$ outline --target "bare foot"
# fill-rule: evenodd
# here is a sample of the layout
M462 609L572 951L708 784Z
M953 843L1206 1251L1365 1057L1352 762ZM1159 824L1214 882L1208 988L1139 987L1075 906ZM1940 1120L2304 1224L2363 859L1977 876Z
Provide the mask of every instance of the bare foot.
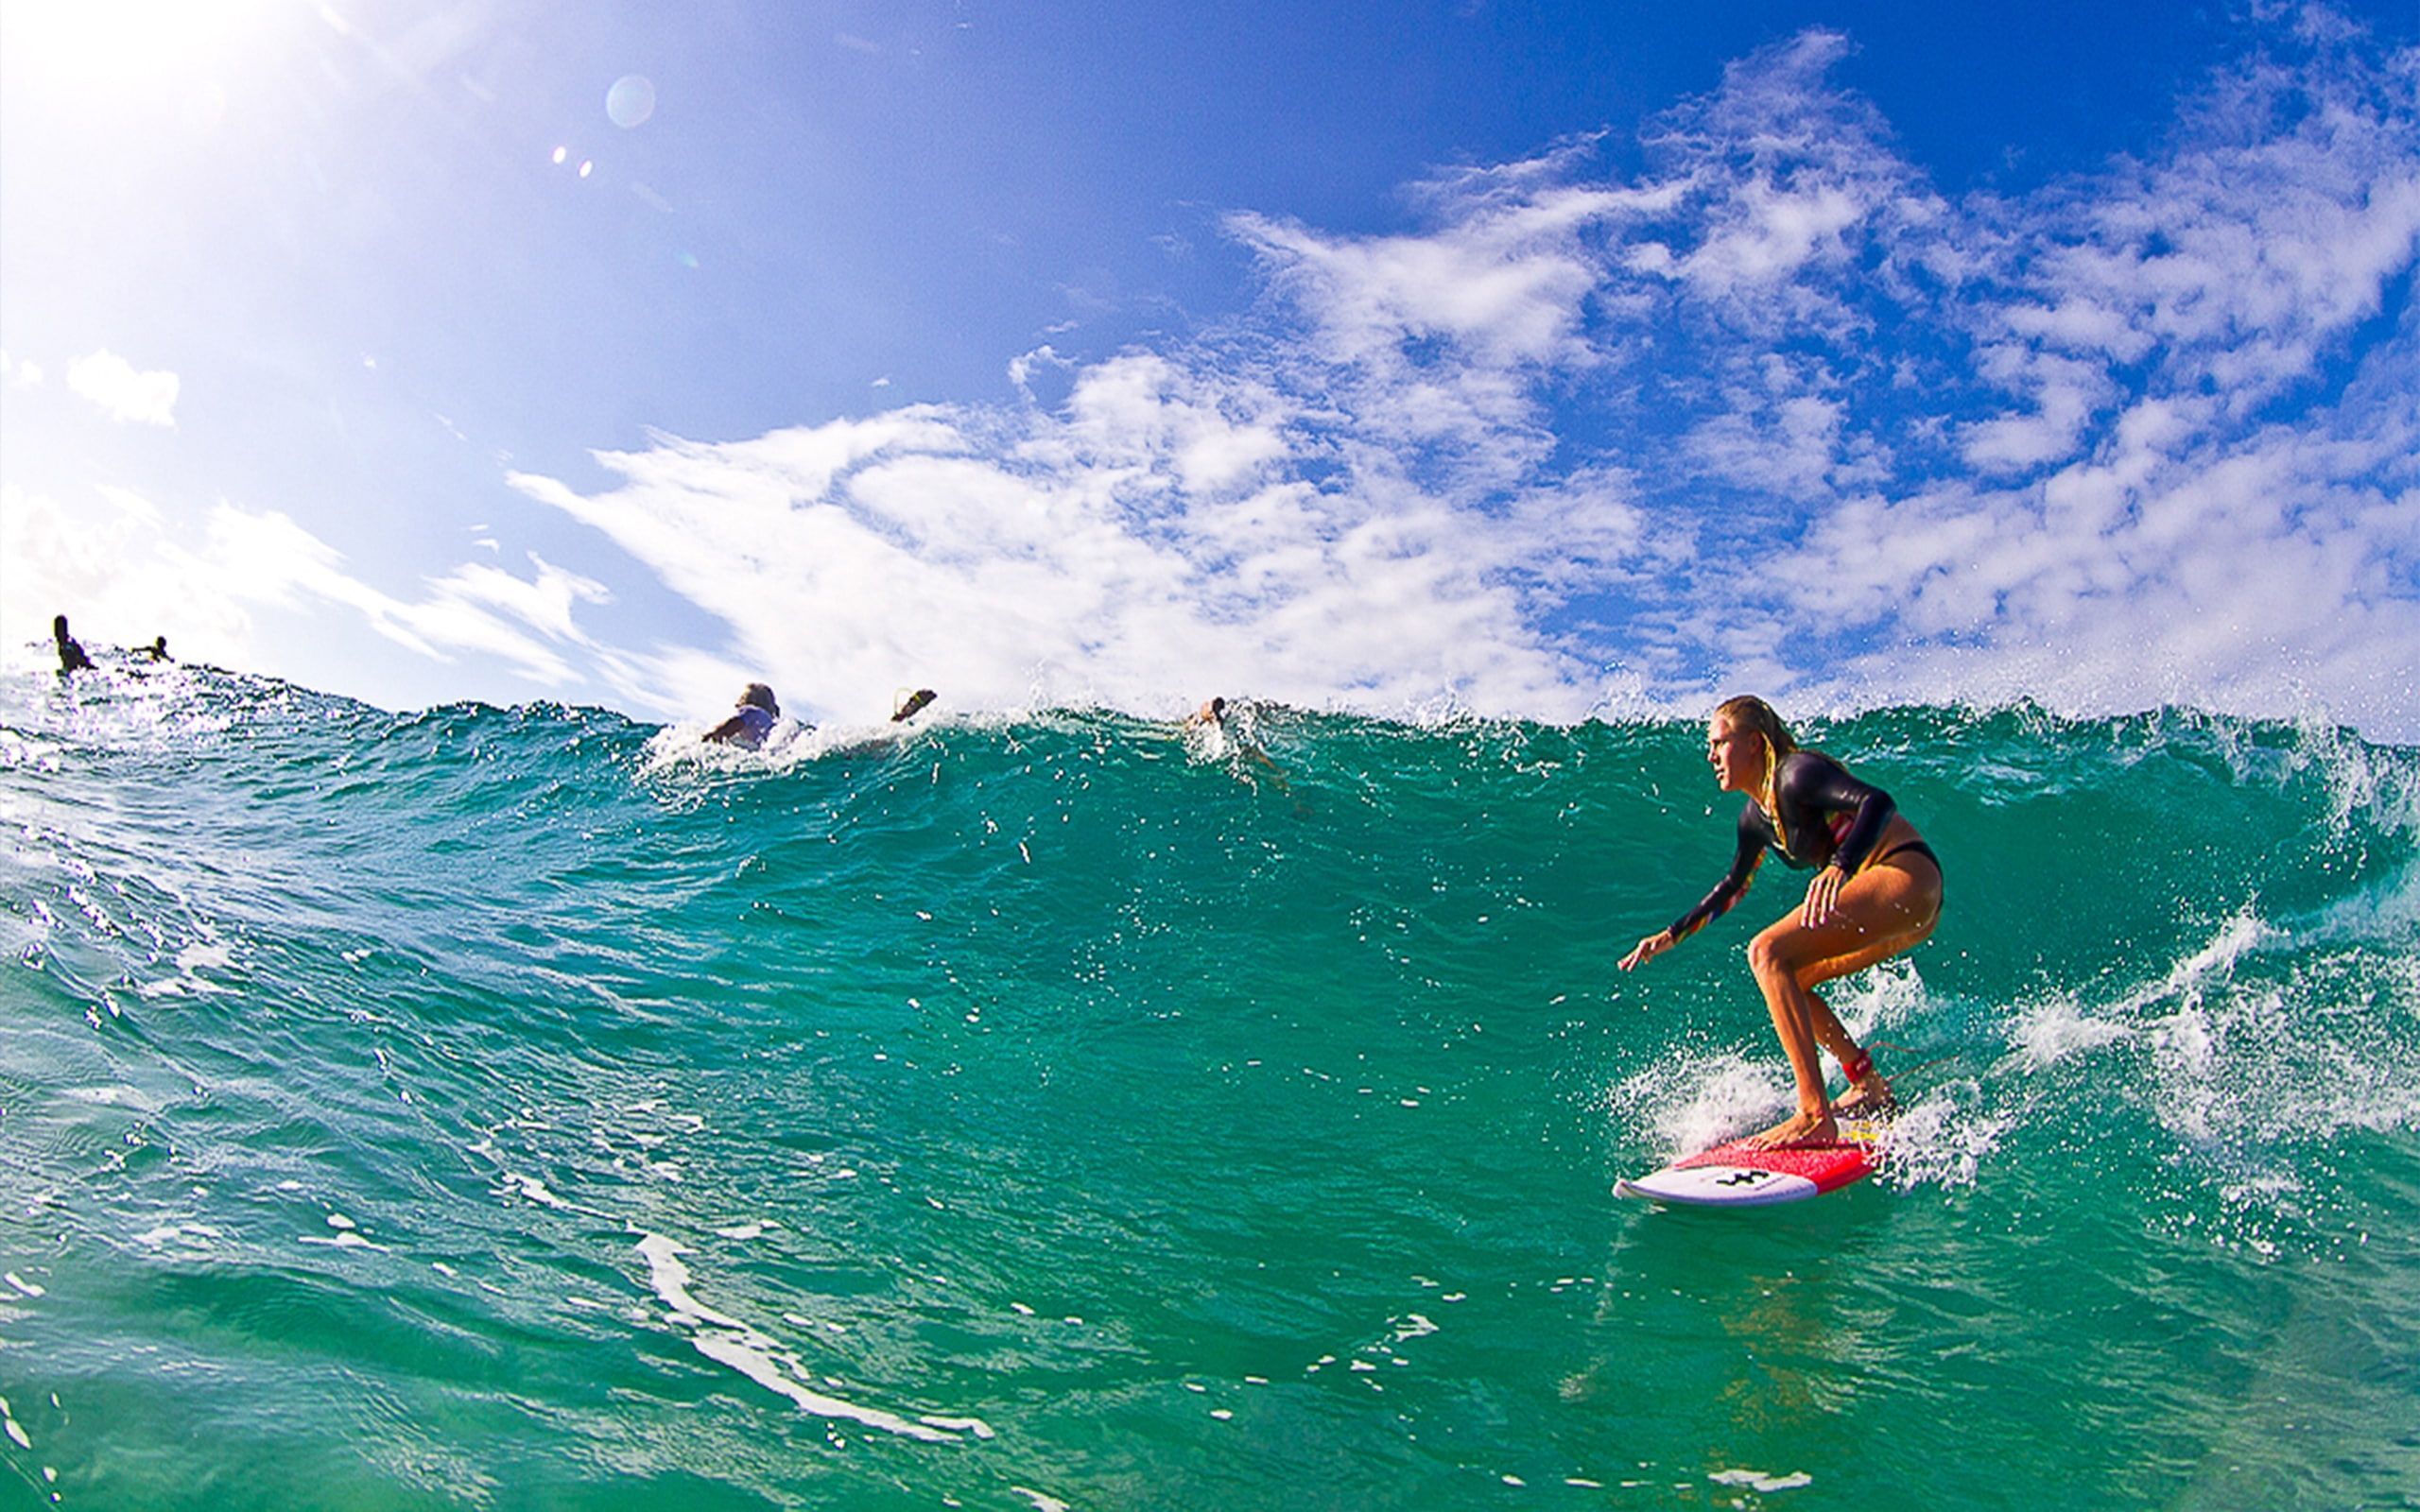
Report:
M1888 1081L1877 1073L1870 1073L1867 1076L1859 1080L1833 1105L1833 1111L1840 1117L1862 1118L1887 1116L1897 1111L1898 1105Z
M1822 1148L1840 1143L1838 1128L1833 1115L1827 1110L1819 1114L1799 1113L1766 1130L1740 1142L1753 1149L1765 1150Z

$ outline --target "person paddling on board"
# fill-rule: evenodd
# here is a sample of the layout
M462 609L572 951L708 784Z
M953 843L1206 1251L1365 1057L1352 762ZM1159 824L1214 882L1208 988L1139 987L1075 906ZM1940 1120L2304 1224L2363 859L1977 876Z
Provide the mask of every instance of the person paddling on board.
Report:
M751 682L742 693L733 714L700 737L706 742L727 744L752 750L760 748L779 719L780 708L772 689L760 682Z
M1730 909L1742 897L1768 849L1795 868L1816 868L1802 904L1755 936L1748 947L1749 963L1792 1067L1798 1111L1748 1142L1766 1148L1820 1146L1839 1140L1836 1116L1889 1107L1890 1087L1813 988L1911 949L1931 934L1942 911L1943 877L1937 858L1886 792L1858 780L1831 757L1799 748L1778 715L1760 698L1739 696L1721 704L1708 725L1707 756L1720 789L1747 797L1737 826L1737 848L1730 870L1706 897L1667 929L1643 938L1619 964L1626 972L1661 954ZM1837 1056L1852 1085L1836 1109L1825 1098L1818 1045Z
M66 616L60 614L54 617L54 633L62 675L84 670L95 670L95 664L78 642L71 635Z

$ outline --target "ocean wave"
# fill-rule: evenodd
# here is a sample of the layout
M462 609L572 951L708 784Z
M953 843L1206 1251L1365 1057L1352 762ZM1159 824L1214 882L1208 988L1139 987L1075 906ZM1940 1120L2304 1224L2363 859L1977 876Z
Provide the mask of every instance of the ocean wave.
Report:
M2378 1293L2261 1278L2288 1256L2385 1266L2420 1127L2418 754L2322 725L2251 722L2181 709L2078 720L2027 707L1882 709L1809 721L1806 736L1892 791L1945 861L1947 913L1914 954L1830 989L1902 1091L1879 1180L1774 1226L1710 1230L1611 1204L1612 1179L1778 1114L1789 1082L1740 947L1797 895L1778 867L1732 916L1637 974L1613 962L1701 894L1727 862L1735 800L1712 789L1696 720L1539 725L1452 714L1409 723L1252 704L1225 741L1103 709L946 715L909 728L794 730L765 753L731 752L598 709L460 704L399 714L265 680L192 668L168 679L0 683L0 890L9 952L0 1057L0 1160L23 1174L0 1306L15 1469L120 1504L268 1504L312 1497L272 1456L482 1504L596 1501L619 1479L765 1499L1263 1503L1304 1469L1282 1445L1322 1444L1321 1485L1382 1504L1455 1502L1461 1460L1401 1427L1503 1439L1551 1486L1704 1472L1685 1424L1580 1414L1608 1359L1713 1412L1724 1395L1692 1375L1711 1350L1792 1351L1858 1318L1844 1371L1878 1400L1938 1415L1943 1319L1909 1300L1950 1287L1965 1325L2039 1345L1995 1356L2000 1386L2082 1392L2122 1418L2143 1381L2089 1317L2031 1312L2046 1245L2099 1256L2072 1288L2118 1314L2191 1308L2256 1334L2274 1299L2337 1318ZM2019 1432L1981 1390L1946 1403L1962 1421ZM1852 1471L1797 1438L1788 1459L1825 1485ZM1813 1278L1809 1317L1772 1298L1782 1272Z

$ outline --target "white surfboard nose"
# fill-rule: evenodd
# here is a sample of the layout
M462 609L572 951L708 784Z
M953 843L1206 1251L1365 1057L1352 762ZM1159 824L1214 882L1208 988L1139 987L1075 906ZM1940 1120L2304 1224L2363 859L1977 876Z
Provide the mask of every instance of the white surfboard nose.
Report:
M1806 1177L1783 1172L1725 1165L1704 1165L1683 1168L1670 1168L1636 1178L1623 1178L1616 1183L1616 1194L1696 1205L1744 1207L1800 1200L1817 1195L1820 1188Z

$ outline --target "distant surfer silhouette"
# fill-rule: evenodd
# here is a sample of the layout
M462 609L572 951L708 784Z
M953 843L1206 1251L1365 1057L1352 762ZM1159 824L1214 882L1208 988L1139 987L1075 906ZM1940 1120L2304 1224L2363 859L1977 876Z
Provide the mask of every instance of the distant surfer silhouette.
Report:
M1724 701L1708 723L1707 756L1720 789L1745 795L1732 868L1708 895L1672 925L1642 939L1618 965L1631 971L1726 912L1742 897L1769 849L1791 867L1817 868L1801 905L1753 937L1748 960L1793 1070L1798 1108L1793 1115L1747 1142L1769 1148L1822 1146L1839 1142L1836 1115L1882 1110L1890 1105L1890 1087L1813 988L1910 950L1930 935L1941 914L1944 881L1938 859L1886 792L1859 781L1828 755L1800 749L1777 714L1762 699L1745 696ZM1852 1085L1837 1108L1826 1101L1818 1044L1837 1056Z
M145 649L149 660L156 662L168 662L174 660L167 651L164 635L156 636L154 643Z
M54 631L62 675L95 668L95 664L78 642L71 635L66 615L60 614L54 617Z
M890 719L893 724L906 723L933 702L936 696L934 690L927 688L913 691L898 700Z
M701 736L707 742L732 745L747 749L760 749L781 715L778 701L769 686L760 682L752 682L743 690L733 714Z

